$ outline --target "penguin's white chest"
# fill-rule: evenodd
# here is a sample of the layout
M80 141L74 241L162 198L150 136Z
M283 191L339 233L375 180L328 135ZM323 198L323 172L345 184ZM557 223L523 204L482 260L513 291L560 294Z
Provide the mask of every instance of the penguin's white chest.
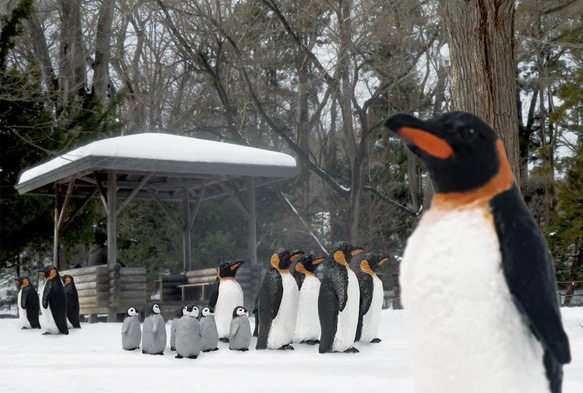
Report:
M291 343L296 324L297 312L299 293L296 281L290 273L281 273L283 291L281 301L278 312L271 325L268 336L267 346L271 349L277 349L282 347Z
M43 318L45 330L50 333L56 334L60 332L59 331L56 325L50 305L49 303L47 307L48 308L44 308L42 304L42 300L44 297L44 292L47 286L44 284L40 297L40 307Z
M312 275L307 275L304 279L299 295L296 326L293 339L294 342L300 342L304 340L317 340L320 336L320 326L318 310L318 298L321 284L319 279Z
M354 343L357 328L360 296L360 292L356 275L352 270L348 269L348 273L347 302L344 310L340 311L338 317L337 329L333 344L333 351L342 352L352 347Z
M381 280L375 274L373 277L373 294L370 306L368 312L363 317L362 329L360 339L363 342L369 342L376 338L380 324L381 315L384 293Z
M22 307L21 298L22 300L22 290L19 290L18 295L18 297L17 302L18 300L19 319L22 327L25 328L31 328L30 322L28 320L27 315L27 311L23 308Z
M224 338L229 336L229 330L234 308L238 306L244 306L244 296L240 285L235 279L223 279L220 284L219 293L215 307L215 319L217 326L217 330L220 338Z
M408 240L401 267L400 279L407 331L417 392L470 392L474 393L509 392L549 392L542 360L543 350L524 322L513 302L501 268L501 257L499 243L491 217L485 210L477 208L457 211L429 210L422 218L417 228Z

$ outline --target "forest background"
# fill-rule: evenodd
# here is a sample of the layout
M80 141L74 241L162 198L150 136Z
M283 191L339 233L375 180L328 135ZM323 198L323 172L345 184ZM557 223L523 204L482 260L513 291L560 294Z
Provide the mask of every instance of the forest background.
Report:
M421 211L429 206L433 193L424 167L381 125L389 115L403 111L426 119L450 110L468 110L480 115L501 134L526 203L546 237L554 259L558 280L582 280L583 273L583 6L582 0L308 0L35 0L0 0L1 29L0 38L0 270L22 272L34 271L52 258L54 201L50 198L20 197L14 188L23 169L97 139L143 132L161 132L247 145L293 154L303 171L295 179L257 190L257 243L259 264L267 264L273 250L284 245L321 255L334 242L343 239L391 258L381 270L388 288L395 284L400 256ZM160 274L182 271L182 241L173 221L153 202L130 203L118 218L118 258L129 266L146 266L151 290ZM246 220L228 197L202 202L192 230L192 268L214 267L224 260L247 258ZM106 231L106 214L99 199L89 203L63 233L63 256L70 265L83 263L96 230Z

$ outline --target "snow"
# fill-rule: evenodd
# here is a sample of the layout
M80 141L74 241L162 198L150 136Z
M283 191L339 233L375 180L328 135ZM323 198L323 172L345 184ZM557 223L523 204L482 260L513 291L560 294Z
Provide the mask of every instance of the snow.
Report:
M383 310L379 335L383 341L379 344L356 343L361 352L357 354L319 354L316 346L295 344L296 351L255 350L255 337L248 352L229 351L227 343L219 343L219 351L201 354L196 360L174 358L175 354L167 346L164 356L143 355L140 351L126 351L121 348L121 323L82 324L82 329L72 329L69 335L42 335L40 330L21 330L18 318L0 319L0 392L7 392L132 392L146 393L171 392L368 392L377 391L401 393L414 393L413 378L405 334L403 310ZM578 393L583 391L583 320L583 307L577 308L562 308L563 321L571 343L572 363L565 366L564 393ZM171 322L167 320L166 327L169 332Z
M245 146L162 133L142 133L99 140L73 150L32 168L22 173L19 180L19 185L62 167L73 164L87 157L122 158L193 162L238 164L243 165L266 165L296 168L296 162L294 158L286 154L273 151Z

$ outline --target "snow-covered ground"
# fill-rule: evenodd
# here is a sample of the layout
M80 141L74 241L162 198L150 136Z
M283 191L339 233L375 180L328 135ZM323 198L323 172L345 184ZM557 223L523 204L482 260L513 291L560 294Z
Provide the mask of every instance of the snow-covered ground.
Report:
M281 392L384 392L405 393L414 392L412 369L408 352L402 311L384 310L379 335L383 341L379 344L358 344L359 354L318 354L317 347L295 344L296 351L255 351L255 338L248 352L229 351L228 344L220 343L219 351L201 354L197 360L177 359L167 346L164 356L143 355L140 351L124 351L121 347L121 323L82 324L82 329L71 330L69 335L42 335L40 330L21 330L18 319L0 319L0 392L109 392ZM583 393L583 327L583 308L562 308L564 324L570 339L573 362L565 367L564 393Z

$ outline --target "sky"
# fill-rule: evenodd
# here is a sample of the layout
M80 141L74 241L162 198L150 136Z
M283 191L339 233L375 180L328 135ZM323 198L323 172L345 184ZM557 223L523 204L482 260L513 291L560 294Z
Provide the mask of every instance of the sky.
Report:
M295 351L255 350L255 337L248 352L229 351L227 343L219 343L219 351L202 354L196 359L176 359L167 345L164 356L145 355L139 351L124 351L121 346L121 323L83 323L81 329L72 329L69 335L42 335L42 330L21 330L18 318L0 318L0 392L97 392L101 393L130 392L134 393L179 392L374 392L414 393L413 374L408 350L402 310L383 310L379 335L382 340L381 344L357 343L360 354L319 354L316 346L295 344ZM565 369L563 393L583 393L583 308L561 308L565 329L569 335L573 360ZM166 324L169 339L170 320Z

